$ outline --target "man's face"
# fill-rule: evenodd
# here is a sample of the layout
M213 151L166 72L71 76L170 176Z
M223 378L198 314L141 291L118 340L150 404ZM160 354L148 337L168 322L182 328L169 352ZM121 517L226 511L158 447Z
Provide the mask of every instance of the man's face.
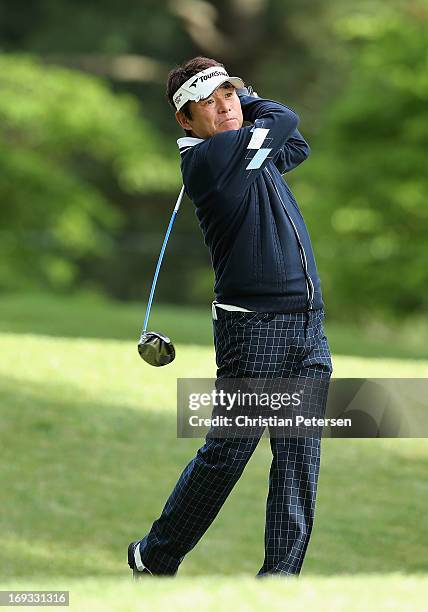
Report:
M220 132L231 130L236 130L242 127L243 121L242 109L239 98L236 93L235 89L231 84L226 82L215 90L208 99L197 102L189 102L192 119L188 119L182 111L176 111L177 120L183 128L192 132L192 135L204 139Z

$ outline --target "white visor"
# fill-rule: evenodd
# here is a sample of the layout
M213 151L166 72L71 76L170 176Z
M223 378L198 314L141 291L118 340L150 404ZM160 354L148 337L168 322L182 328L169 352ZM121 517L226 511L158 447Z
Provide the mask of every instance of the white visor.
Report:
M199 101L207 98L222 84L229 81L234 87L239 88L245 87L244 81L237 77L230 77L223 67L215 66L204 70L196 74L184 83L173 96L173 100L177 110L179 110L189 101Z

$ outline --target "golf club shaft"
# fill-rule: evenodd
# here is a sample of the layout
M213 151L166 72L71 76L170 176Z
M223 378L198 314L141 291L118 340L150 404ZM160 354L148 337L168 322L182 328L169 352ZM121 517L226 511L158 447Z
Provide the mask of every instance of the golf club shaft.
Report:
M145 316L143 328L143 332L147 331L148 322L154 294L159 273L167 243L176 217L184 194L184 185L183 185L178 196L177 201L175 206L167 229L158 260L152 284L149 298Z

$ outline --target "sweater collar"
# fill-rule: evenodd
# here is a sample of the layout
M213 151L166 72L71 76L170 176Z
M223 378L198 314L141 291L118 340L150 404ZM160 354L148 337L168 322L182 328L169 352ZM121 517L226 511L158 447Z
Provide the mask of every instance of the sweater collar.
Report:
M180 153L184 153L186 151L190 148L202 142L204 142L204 139L192 137L183 137L178 139L177 142L179 149Z

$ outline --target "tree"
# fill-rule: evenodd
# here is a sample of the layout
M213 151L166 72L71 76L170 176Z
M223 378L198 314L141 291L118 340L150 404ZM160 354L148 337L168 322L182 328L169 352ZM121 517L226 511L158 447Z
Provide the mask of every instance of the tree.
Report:
M352 10L336 22L337 32L346 45L350 77L344 82L343 91L326 114L302 189L306 199L309 224L316 228L315 241L329 308L336 316L346 316L351 308L353 312L382 311L401 316L426 311L428 304L428 268L426 260L426 239L428 228L428 208L426 204L428 181L426 146L428 134L428 75L426 57L426 36L428 17L427 1L416 0L412 2L369 3Z
M3 232L0 247L0 288L16 289L27 286L43 286L55 289L72 287L79 279L79 260L89 255L100 256L113 247L112 236L123 225L123 216L96 180L107 167L123 191L131 193L169 190L180 182L175 161L168 158L149 127L140 115L137 101L129 96L113 94L102 80L61 68L44 66L32 57L15 57L0 55L0 224Z

